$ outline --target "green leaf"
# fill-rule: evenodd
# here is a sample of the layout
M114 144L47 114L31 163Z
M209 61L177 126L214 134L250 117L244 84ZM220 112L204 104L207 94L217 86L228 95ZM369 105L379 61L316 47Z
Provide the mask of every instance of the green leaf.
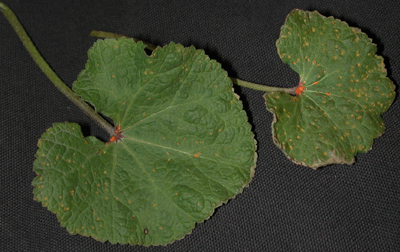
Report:
M93 105L100 112L112 118L117 126L118 139L112 143L104 143L93 137L83 137L79 125L71 123L54 124L39 140L34 169L38 176L33 181L35 199L56 214L60 222L70 233L93 237L98 240L124 244L158 245L171 243L191 232L197 222L202 222L213 214L215 208L233 198L248 185L254 173L256 157L254 137L241 103L232 90L232 84L226 73L215 60L211 60L201 50L172 43L162 48L157 48L149 57L144 50L145 46L130 39L115 39L99 40L88 52L89 60L74 85L75 92Z
M376 47L366 35L356 28L349 27L346 23L331 17L326 18L315 11L310 12L295 9L288 16L285 23L282 27L280 37L276 42L279 57L300 75L299 85L296 90L297 97L281 92L273 92L265 94L267 109L274 114L272 129L274 142L285 154L293 162L313 168L335 163L344 164L350 164L354 162L355 155L370 150L374 139L380 136L384 131L384 123L380 115L387 110L393 101L395 96L394 85L387 76L382 57L375 55Z

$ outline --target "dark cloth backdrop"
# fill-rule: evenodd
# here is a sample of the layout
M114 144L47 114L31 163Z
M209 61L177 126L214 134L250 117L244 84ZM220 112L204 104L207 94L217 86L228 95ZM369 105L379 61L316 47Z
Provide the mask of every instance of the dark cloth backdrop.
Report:
M376 140L371 151L358 156L354 165L332 165L316 171L291 163L273 143L270 130L272 116L265 108L262 92L234 86L247 112L258 142L258 160L255 176L248 189L218 209L210 219L197 225L191 234L165 247L146 247L101 243L91 238L68 234L65 228L60 227L55 215L33 200L31 181L36 176L32 169L37 141L45 130L55 122L76 122L83 126L85 135L94 135L105 141L108 135L77 107L59 92L33 62L7 21L0 16L0 100L1 119L0 142L0 251L400 251L400 103L398 98L383 116L386 123L386 133ZM136 37L157 45L164 45L172 41L188 46L193 45L204 50L211 58L218 60L231 76L250 81L274 86L289 87L297 85L299 76L279 60L274 44L287 15L293 9L317 10L325 16L333 16L361 29L378 45L378 54L384 56L389 76L398 87L400 83L400 1L382 0L355 1L343 0L278 1L244 0L204 1L120 0L112 1L4 0L17 15L41 53L58 75L70 86L84 66L87 59L87 51L96 39L88 36L93 29L115 32Z

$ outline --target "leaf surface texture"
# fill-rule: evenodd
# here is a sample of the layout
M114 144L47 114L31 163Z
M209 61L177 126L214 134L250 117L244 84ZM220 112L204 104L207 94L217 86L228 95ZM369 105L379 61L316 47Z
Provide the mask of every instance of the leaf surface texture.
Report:
M272 129L274 142L285 154L289 159L296 163L314 168L334 163L347 164L353 163L356 154L365 152L371 149L374 139L380 136L384 131L384 123L380 115L387 110L393 101L395 96L394 86L390 79L386 77L387 73L381 56L376 55L376 46L360 29L349 27L346 23L331 17L324 17L316 11L312 12L295 9L288 16L285 23L282 27L280 36L276 43L279 55L284 62L300 75L299 85L296 90L297 97L281 92L265 93L267 109L274 114Z
M115 39L98 40L88 52L89 58L85 68L80 74L73 86L75 92L95 107L97 111L113 119L114 123L119 126L123 138L113 143L104 143L93 137L83 137L79 125L71 123L55 123L39 140L34 169L37 175L33 182L35 199L57 215L60 222L70 233L90 236L98 240L124 244L157 245L170 243L191 232L195 224L209 218L217 207L234 197L246 187L253 176L256 158L254 137L241 103L232 89L232 84L226 73L216 61L212 60L201 50L172 43L162 48L158 47L149 57L144 50L145 46L130 39Z

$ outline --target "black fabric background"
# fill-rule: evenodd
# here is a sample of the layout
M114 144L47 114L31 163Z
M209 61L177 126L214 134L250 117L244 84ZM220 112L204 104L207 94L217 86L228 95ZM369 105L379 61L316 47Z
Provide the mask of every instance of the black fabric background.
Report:
M398 98L383 116L386 123L386 133L375 141L373 149L366 154L358 155L354 165L332 165L316 171L292 164L272 142L270 127L272 116L265 108L261 92L235 86L235 90L241 97L258 141L258 159L255 177L244 192L218 209L210 219L197 225L190 235L165 247L146 247L102 243L86 237L69 235L59 224L55 215L33 200L31 181L36 176L32 169L37 140L55 122L76 122L83 126L85 135L93 135L107 141L107 134L56 89L34 63L5 19L0 16L0 107L1 111L0 150L0 251L400 251L400 116L400 103ZM5 0L17 15L41 53L58 75L70 86L84 66L87 59L86 52L96 39L88 36L92 29L109 31L133 36L158 45L164 45L171 41L204 49L210 57L219 61L231 76L250 81L274 86L291 87L298 84L297 74L281 62L276 52L275 43L287 15L294 8L317 10L325 16L331 15L363 30L378 45L378 54L384 56L389 76L398 87L400 83L400 2L395 0L365 1L334 0L326 1L263 1L259 0L191 1L157 1L99 0L95 1Z

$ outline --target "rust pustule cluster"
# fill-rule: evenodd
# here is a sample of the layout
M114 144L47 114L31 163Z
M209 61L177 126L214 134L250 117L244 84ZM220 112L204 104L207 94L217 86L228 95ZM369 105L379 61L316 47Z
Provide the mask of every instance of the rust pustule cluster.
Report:
M111 137L108 143L118 142L118 141L122 140L123 137L124 139L124 135L122 135L122 133L121 129L119 125L118 124L115 128L114 133L116 133L112 136Z

